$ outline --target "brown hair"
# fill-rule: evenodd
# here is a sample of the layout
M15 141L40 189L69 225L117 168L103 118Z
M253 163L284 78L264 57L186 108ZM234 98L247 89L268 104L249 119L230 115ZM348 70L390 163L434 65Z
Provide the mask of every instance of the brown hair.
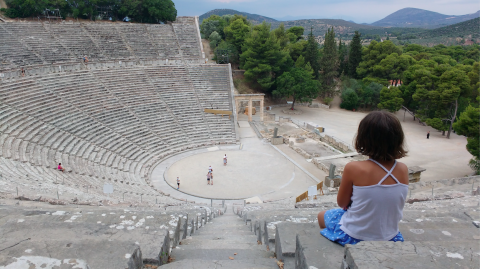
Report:
M402 127L397 117L393 113L382 111L372 111L360 122L355 140L355 149L360 153L376 160L383 160L388 161L398 159L406 156L408 151L405 149L404 142L404 135Z

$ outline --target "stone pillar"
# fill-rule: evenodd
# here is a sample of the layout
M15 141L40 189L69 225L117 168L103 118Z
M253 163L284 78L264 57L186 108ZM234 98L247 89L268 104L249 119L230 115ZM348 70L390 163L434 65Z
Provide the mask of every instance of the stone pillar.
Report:
M248 121L251 122L252 120L252 111L253 107L252 104L252 100L251 97L248 101Z
M262 98L260 101L260 121L263 122L264 120L264 101Z

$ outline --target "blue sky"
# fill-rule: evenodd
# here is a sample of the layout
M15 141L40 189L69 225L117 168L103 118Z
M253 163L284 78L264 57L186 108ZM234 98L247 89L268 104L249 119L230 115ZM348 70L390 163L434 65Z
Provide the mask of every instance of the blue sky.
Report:
M476 0L409 0L397 1L389 0L367 0L363 1L347 0L173 0L177 9L179 16L187 16L200 15L213 9L234 9L240 11L257 14L281 20L302 19L334 18L339 19L352 20L358 23L370 23L379 20L392 13L400 9L407 7L411 7L424 9L450 15L461 15L473 13L480 10L480 1Z

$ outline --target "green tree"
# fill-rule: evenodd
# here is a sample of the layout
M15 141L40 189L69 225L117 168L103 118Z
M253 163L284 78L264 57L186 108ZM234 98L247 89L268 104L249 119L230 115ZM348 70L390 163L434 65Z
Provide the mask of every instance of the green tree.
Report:
M214 33L213 31L209 37L210 45L210 47L214 50L221 41L221 37L215 30Z
M141 0L122 0L119 7L118 12L120 19L122 19L128 16L130 18L139 18L141 15Z
M290 41L288 35L287 37L287 32L283 23L282 23L279 25L280 26L271 32L276 36L277 41L279 42L280 46L282 49L286 47Z
M165 23L168 21L175 21L177 16L177 11L174 4L172 0L142 0L142 11L141 16L142 14L141 20L142 22L157 23L161 22ZM134 18L138 21L138 18Z
M399 55L396 53L392 53L383 59L377 64L373 66L371 76L377 77L383 80L392 80L397 81L403 80L403 73L407 70L409 66L415 62L415 61L411 56L407 55Z
M459 105L458 100L462 93L468 92L470 85L470 80L464 71L459 68L455 68L445 64L441 64L434 67L435 68L427 67L419 68L413 72L416 79L416 90L412 98L419 103L418 116L428 124L427 119L436 124L431 127L441 126L443 128L437 130L445 131L444 125L438 125L439 120L449 125L447 138L450 137L452 126L455 121ZM436 118L437 120L431 121Z
M338 73L341 74L348 74L348 52L347 47L344 42L343 43L341 39L339 41L338 53L339 57L339 68Z
M218 57L217 56L221 49L222 50L228 50L229 55L228 58L230 63L238 63L239 61L239 52L234 45L226 41L222 40L215 50L215 56L214 60L219 60L217 59Z
M325 40L323 50L323 54L320 60L320 69L322 73L321 82L321 90L320 90L322 97L331 97L334 95L336 84L335 79L338 75L339 62L338 55L338 50L335 39L335 34L333 28L329 29L325 35Z
M372 41L368 47L364 51L362 59L360 63L357 68L357 74L360 78L371 77L375 77L374 72L374 67L380 64L381 61L393 53L400 55L402 54L402 50L398 47L393 44L392 41L388 41L380 42Z
M359 93L359 104L364 106L365 109L368 105L369 106L373 108L376 108L378 104L380 101L380 93L382 89L384 86L380 84L372 82L369 85L362 89L362 94L360 95Z
M358 78L357 73L357 68L360 63L362 60L362 53L361 36L359 32L355 30L355 34L350 44L348 59L348 75L353 78Z
M241 51L242 45L244 44L246 36L247 36L250 31L250 27L248 23L249 22L245 23L246 19L245 21L243 18L238 18L230 22L230 24L226 27L224 28L224 32L226 37L225 40L230 43L234 45L237 51Z
M299 40L301 41L294 42L289 44L288 47L289 54L293 61L296 61L299 57L300 56L305 55L306 48L307 44L307 41L305 40Z
M208 38L211 34L211 33L215 31L220 34L223 40L225 37L224 29L228 24L224 17L222 16L223 17L216 15L211 15L211 16L203 20L201 25L200 26L200 30L202 35L206 38Z
M355 109L358 107L359 99L358 95L354 89L350 88L346 88L346 89L342 91L341 98L342 102L340 105L340 107L344 109L351 110Z
M391 112L395 112L399 110L402 106L403 102L402 96L402 92L396 87L386 88L388 87L383 87L381 91L380 92L380 103L378 104L378 108L382 109L386 109Z
M319 82L313 78L312 70L308 63L304 64L303 56L297 61L296 66L289 71L284 73L278 77L277 84L277 88L273 92L274 95L284 98L289 98L290 96L293 100L291 109L294 109L295 102L299 101L302 102L310 102L317 97L318 93ZM305 70L309 69L310 71Z
M249 81L256 83L263 91L267 92L271 90L275 82L275 78L288 69L292 65L292 61L287 51L281 50L280 44L277 40L275 35L270 33L270 25L265 22L254 27L253 30L245 40L245 44L242 48L243 52L240 56L240 60L241 68L245 68L245 78Z
M457 121L452 125L457 134L467 136L467 143L466 147L469 152L473 157L470 161L470 166L475 170L477 174L480 174L480 168L479 164L480 160L480 152L479 148L480 144L480 108L469 105L466 109L459 117Z
M287 29L287 35L291 43L293 43L298 41L303 38L302 37L304 33L304 28L300 26L294 26Z
M9 8L7 11L9 16L12 17L16 16L24 18L27 17L35 16L43 14L43 12L48 6L48 1L23 0L7 0L6 3Z
M306 47L305 56L305 60L310 63L310 64L314 71L314 75L317 80L319 78L320 62L320 57L319 53L318 44L315 39L313 35L313 28L312 28L310 33L309 33Z

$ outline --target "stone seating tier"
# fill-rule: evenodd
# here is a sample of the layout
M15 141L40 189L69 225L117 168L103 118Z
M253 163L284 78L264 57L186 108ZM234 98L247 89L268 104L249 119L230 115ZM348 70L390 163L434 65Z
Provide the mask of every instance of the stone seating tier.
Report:
M83 62L83 57L87 56L90 64L110 60L154 60L187 61L198 59L203 59L197 26L192 16L170 24L159 25L132 23L61 23L37 22L8 22L0 24L0 69L16 69L22 67L50 64L77 62Z
M205 82L192 82L191 73L183 66L159 66L124 69L96 70L81 70L23 77L0 81L0 143L1 168L5 168L5 176L10 182L9 193L14 193L16 180L27 186L31 180L51 185L33 191L37 195L56 196L53 190L60 177L70 184L65 197L75 200L75 185L82 193L88 186L95 197L103 197L102 189L103 183L114 183L117 194L113 195L118 201L122 192L144 193L152 196L159 195L149 187L148 178L156 163L171 155L191 148L208 146L217 143L235 143L235 130L231 119L204 114L205 102L201 102L199 97L207 94L205 89L214 89L216 102L224 109L231 109L230 89L217 86L205 75ZM62 163L68 173L59 173L55 168L58 163ZM218 66L219 73L226 74L227 66ZM228 85L228 74L221 83ZM22 171L16 170L17 165L24 167Z
M194 233L196 229L204 229L212 219L224 213L226 209L219 209L211 207L189 206L176 206L160 209L111 208L79 207L81 208L64 207L59 210L49 208L35 209L7 206L0 206L0 218L5 219L8 215L8 220L2 222L0 233L4 242L9 244L23 238L30 238L20 246L15 245L0 254L0 266L9 265L15 268L20 265L26 249L30 266L40 261L35 258L45 257L39 266L47 260L51 263L56 260L60 263L78 268L143 268L143 260L159 265L167 263L171 248L175 248L183 238ZM138 259L141 264L137 267L132 267L132 257L137 249L141 250L141 255Z
M292 209L262 205L247 206L236 211L246 224L250 224L251 231L257 235L257 239L265 245L267 249L273 243L276 257L286 263L284 268L389 268L451 268L459 266L465 268L475 268L480 262L478 239L478 229L474 222L478 216L472 213L473 208L477 208L478 200L473 195L462 198L407 204L399 228L405 239L405 243L383 242L362 242L356 245L343 247L328 240L320 235L316 214L322 210L335 208L337 204L325 202L321 208L301 209Z

